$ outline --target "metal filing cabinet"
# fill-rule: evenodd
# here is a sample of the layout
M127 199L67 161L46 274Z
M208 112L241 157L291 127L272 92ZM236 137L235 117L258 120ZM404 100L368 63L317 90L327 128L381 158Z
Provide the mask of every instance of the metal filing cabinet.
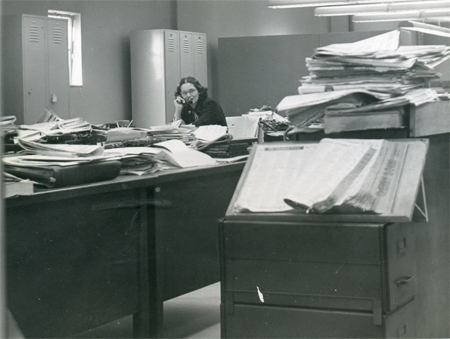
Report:
M415 337L415 309L414 304L416 273L414 246L414 223L362 223L290 221L284 222L281 216L279 221L220 220L222 302L221 307L221 332L223 338L330 338L343 337L360 338Z
M395 143L405 143L408 148L402 163L401 173L395 180L385 176L370 188L374 191L366 194L369 200L371 194L378 199L388 196L384 185L394 186L389 209L382 212L368 211L364 213L346 208L345 204L321 213L300 208L289 209L285 203L288 190L309 189L303 186L295 186L295 181L302 181L295 174L303 164L294 161L303 155L308 162L306 150L314 144L303 143L262 143L253 148L225 216L219 222L221 278L221 332L223 338L361 338L416 337L416 305L423 301L416 292L417 275L415 242L416 222L420 215L413 219L414 210L426 202L423 189L421 199L417 200L421 178L428 144L426 140L402 140ZM323 179L321 186L333 184ZM320 166L330 166L321 159ZM394 166L393 159L389 158L389 165Z

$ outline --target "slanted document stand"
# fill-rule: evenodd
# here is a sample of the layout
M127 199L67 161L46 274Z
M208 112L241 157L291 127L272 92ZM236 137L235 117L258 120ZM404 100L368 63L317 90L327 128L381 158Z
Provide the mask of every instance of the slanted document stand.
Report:
M307 214L296 211L264 212L249 212L241 204L246 199L241 196L252 184L248 182L255 171L261 171L259 185L252 188L257 195L264 191L263 186L271 186L264 181L269 178L281 185L289 184L291 178L284 177L278 168L278 176L270 163L261 163L261 151L275 152L299 143L260 144L253 150L225 216L220 222L221 278L221 338L357 338L414 337L416 328L415 309L416 259L413 216L414 206L418 193L428 145L426 140L403 140L410 145L407 152L396 192L392 212L388 215L362 214Z

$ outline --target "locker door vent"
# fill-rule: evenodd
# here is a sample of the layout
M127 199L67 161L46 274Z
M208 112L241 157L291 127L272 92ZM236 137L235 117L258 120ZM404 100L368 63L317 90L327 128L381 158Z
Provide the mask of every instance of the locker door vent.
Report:
M170 52L175 52L176 50L175 40L173 36L174 35L170 35L169 39L168 40L168 45L167 45L169 53Z
M53 27L53 42L56 44L62 44L63 42L63 29L59 27Z
M40 31L39 26L36 26L33 25L29 26L29 34L30 42L32 42L39 43L40 41L41 36L40 35Z
M183 53L188 53L186 54L190 53L190 48L189 39L185 36L183 39L183 45L182 47Z
M203 42L200 38L197 41L197 54L203 54L204 47Z

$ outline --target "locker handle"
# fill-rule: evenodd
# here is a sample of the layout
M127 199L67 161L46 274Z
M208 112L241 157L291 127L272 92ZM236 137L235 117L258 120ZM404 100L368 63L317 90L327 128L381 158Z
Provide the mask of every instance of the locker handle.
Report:
M413 276L407 275L409 276L403 277L401 278L396 281L396 283L397 287L401 287L401 285L405 285L413 279Z

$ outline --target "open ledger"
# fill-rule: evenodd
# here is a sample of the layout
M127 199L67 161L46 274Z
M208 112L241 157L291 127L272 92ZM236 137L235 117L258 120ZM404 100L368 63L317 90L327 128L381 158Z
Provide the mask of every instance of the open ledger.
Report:
M323 139L318 143L281 143L259 144L253 150L232 200L227 215L248 212L300 212L314 214L320 213L397 215L411 217L425 160L428 144L427 140L413 139L391 141L382 139Z

